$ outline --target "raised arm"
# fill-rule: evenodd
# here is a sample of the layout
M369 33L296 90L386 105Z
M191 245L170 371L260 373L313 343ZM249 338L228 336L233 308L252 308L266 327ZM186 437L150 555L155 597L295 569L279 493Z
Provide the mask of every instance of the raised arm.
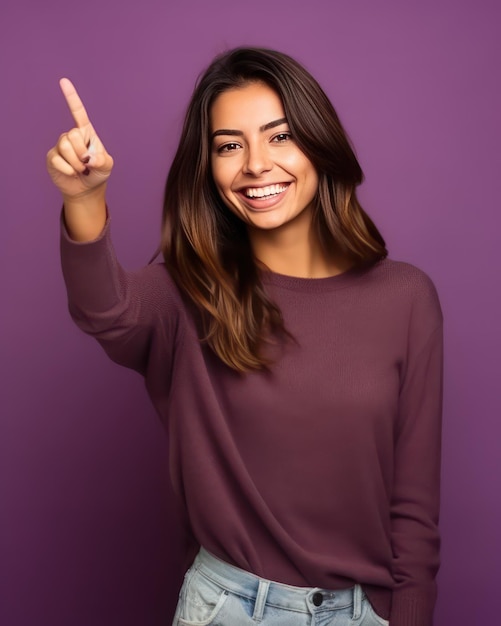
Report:
M64 216L69 235L76 241L83 242L95 240L102 231L106 221L106 202L105 197L106 185L113 166L113 160L106 150L92 126L85 108L74 86L66 77L60 80L60 86L76 126L61 135L57 143L47 154L47 168L50 176L63 195Z

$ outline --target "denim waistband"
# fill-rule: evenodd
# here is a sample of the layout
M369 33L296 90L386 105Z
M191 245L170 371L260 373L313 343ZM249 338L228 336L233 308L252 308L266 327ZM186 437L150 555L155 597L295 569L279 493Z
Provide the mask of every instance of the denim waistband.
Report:
M345 608L353 605L353 615L356 620L360 615L363 596L362 588L358 584L350 588L335 590L328 590L320 588L296 587L261 578L251 573L223 561L201 548L192 566L217 584L228 591L254 601L258 611L260 604L307 613L317 613L321 611Z

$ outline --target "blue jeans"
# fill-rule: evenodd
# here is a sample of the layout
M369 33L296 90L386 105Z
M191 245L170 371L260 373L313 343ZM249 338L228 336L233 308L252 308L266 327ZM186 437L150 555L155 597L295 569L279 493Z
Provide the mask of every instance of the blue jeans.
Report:
M186 575L181 589L173 626L272 626L388 626L388 622L376 614L360 586L335 591L316 588L295 587L266 580L217 559L202 548Z

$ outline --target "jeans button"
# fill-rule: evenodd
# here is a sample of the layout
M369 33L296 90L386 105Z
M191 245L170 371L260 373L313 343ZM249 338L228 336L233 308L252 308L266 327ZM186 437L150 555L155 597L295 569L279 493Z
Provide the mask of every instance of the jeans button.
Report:
M315 606L318 607L323 603L323 598L324 600L322 593L319 592L315 592L312 597L312 601Z

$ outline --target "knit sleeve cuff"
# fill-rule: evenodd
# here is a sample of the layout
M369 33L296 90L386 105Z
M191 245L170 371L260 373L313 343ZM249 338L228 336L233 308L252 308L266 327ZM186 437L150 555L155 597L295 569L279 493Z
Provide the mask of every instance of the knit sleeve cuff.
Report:
M416 590L404 590L400 591L396 590L393 592L391 613L389 622L391 626L433 626L433 615L436 598L435 586L434 589L427 592Z
M78 317L82 314L85 318L88 313L98 313L111 310L117 303L123 299L123 271L117 260L111 239L110 226L110 220L108 216L105 226L97 238L88 242L79 242L72 240L61 216L61 227L60 250L63 274L66 285L71 312Z

